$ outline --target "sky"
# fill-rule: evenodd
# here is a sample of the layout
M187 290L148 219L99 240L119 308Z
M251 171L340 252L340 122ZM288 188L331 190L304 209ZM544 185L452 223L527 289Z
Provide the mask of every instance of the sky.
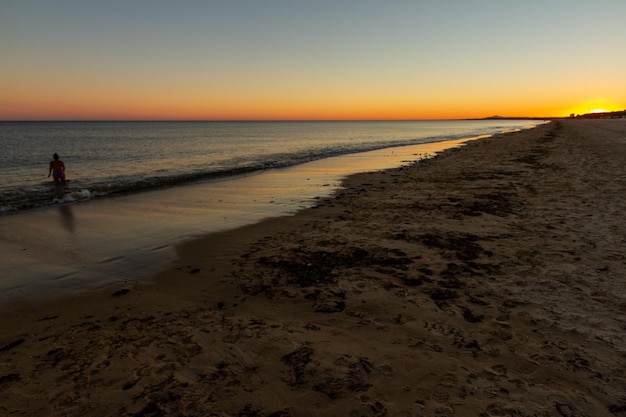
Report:
M275 0L172 1L150 0L0 0L0 120L369 120L478 118L492 116L558 117L604 110L626 110L626 0L413 0L409 1Z

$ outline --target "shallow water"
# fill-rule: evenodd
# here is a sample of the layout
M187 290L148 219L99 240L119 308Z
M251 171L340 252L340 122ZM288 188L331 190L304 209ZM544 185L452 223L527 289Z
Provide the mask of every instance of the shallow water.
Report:
M189 183L230 177L280 167L286 167L333 156L398 146L489 134L506 129L517 129L535 122L495 120L466 121L370 122L0 122L0 141L4 154L0 169L0 212L14 212L47 205L79 201L122 193L147 191ZM63 186L54 186L47 176L49 163L54 152L59 153L66 166L68 182Z
M124 194L82 202L58 204L0 216L0 288L2 295L0 306L22 300L32 300L100 287L129 285L149 279L175 257L175 244L194 237L257 222L265 218L292 214L301 209L315 204L317 199L329 196L340 186L342 178L353 173L396 167L432 155L437 151L462 144L466 139L390 148L332 157L284 168L268 169L240 175L138 193Z

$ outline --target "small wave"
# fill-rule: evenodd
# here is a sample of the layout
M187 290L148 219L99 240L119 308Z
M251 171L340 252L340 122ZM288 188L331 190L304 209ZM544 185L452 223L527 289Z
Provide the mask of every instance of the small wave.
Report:
M72 203L72 202L88 200L96 196L96 193L92 192L87 189L80 189L82 190L73 191L66 193L63 197L59 198L53 198L53 204L59 204Z
M66 190L68 189L54 189L51 191L45 187L41 188L33 187L33 189L28 191L23 191L18 194L16 193L11 194L5 193L4 198L5 200L0 208L0 215L15 213L21 211L47 206L65 204L89 200L100 195L99 193L86 189Z
M128 171L115 169L105 170L105 175L89 176L89 170L71 172L76 175L62 186L51 184L49 180L44 183L22 184L10 184L0 190L0 214L7 214L45 206L78 202L119 194L128 194L194 183L232 178L278 168L283 168L325 158L370 151L379 149L464 138L521 128L522 124L509 126L499 121L495 126L482 123L471 123L469 127L459 122L452 123L440 135L435 131L430 135L399 134L399 140L386 134L388 127L405 126L401 124L385 124L373 132L375 136L369 137L369 133L356 133L349 129L330 129L333 135L339 135L337 139L308 143L304 146L289 147L290 140L286 135L284 145L280 147L275 145L267 150L263 149L252 152L235 152L230 159L218 158L214 160L205 160L187 152L174 164L161 164L148 160L145 166L131 161L140 167ZM290 128L295 125L286 124L280 127ZM418 133L421 125L417 124L414 128ZM349 138L342 138L347 131ZM190 163L180 163L186 159ZM259 128L262 134L265 130ZM372 126L367 124L358 126Z

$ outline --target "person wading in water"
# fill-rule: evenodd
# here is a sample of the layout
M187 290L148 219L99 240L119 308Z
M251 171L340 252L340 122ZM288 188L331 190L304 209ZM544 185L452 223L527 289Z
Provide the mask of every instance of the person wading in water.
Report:
M53 156L53 161L50 162L48 178L52 175L55 183L59 184L65 181L65 166L63 162L59 158L59 156L56 152Z

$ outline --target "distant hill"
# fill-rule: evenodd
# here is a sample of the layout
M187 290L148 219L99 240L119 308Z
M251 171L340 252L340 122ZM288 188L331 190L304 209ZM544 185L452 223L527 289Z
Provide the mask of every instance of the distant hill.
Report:
M504 116L494 115L492 116L487 117L480 119L476 119L479 120L541 120L552 119L552 117L536 117L514 116Z

